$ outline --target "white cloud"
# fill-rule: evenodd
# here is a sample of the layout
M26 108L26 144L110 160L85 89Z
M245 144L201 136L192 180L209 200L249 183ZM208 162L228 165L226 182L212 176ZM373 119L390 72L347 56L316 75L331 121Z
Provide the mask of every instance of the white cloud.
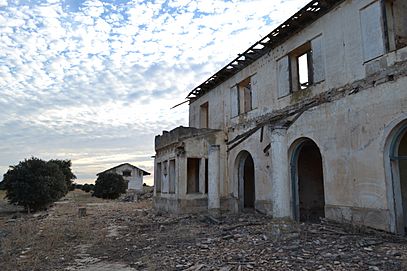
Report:
M267 33L290 14L308 2L307 0L282 0L276 1L260 0L224 1L219 0L119 1L115 5L110 1L94 0L76 1L78 8L65 9L58 0L45 0L30 1L30 6L11 1L0 0L0 87L2 94L0 98L0 154L0 170L32 155L48 157L71 158L80 178L87 178L103 167L136 159L137 150L153 155L153 137L163 129L171 129L178 125L187 125L187 106L172 110L168 109L183 100L189 90L197 85ZM151 168L152 160L144 159L141 163ZM123 147L123 141L131 145Z

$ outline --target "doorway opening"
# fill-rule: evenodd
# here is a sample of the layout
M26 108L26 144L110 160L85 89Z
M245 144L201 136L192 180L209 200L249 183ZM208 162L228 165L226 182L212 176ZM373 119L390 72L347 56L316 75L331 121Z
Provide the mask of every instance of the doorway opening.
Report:
M404 132L404 135L402 136L398 150L399 167L400 183L401 196L402 200L403 215L404 233L406 233L407 231L407 132Z
M242 151L238 156L237 160L238 162L238 175L239 197L239 206L241 210L249 210L255 208L255 179L254 162L252 156L246 151Z
M395 231L400 234L407 234L407 123L405 122L401 126L390 138L391 140L389 153L391 174L393 190L391 202L394 204Z
M293 184L294 208L294 217L301 222L319 222L321 218L325 217L325 206L324 185L323 174L322 157L318 147L311 139L302 139L294 151L291 163L292 180Z

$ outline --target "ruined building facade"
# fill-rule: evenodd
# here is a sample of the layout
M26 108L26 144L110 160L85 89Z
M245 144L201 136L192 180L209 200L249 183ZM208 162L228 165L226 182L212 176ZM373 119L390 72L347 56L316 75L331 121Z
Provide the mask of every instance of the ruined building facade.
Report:
M189 95L189 127L180 127L155 138L155 208L176 213L206 211L227 211L238 212L250 209L278 218L289 218L300 221L311 221L323 217L334 220L364 225L397 233L404 233L407 226L407 6L406 0L363 0L343 1L323 0L310 3L195 89Z

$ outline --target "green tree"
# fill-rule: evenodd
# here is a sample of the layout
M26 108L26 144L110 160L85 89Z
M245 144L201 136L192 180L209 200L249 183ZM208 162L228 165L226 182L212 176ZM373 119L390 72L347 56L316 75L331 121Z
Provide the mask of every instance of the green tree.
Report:
M73 184L73 180L77 178L76 177L73 173L71 169L72 164L71 161L72 160L62 160L54 159L47 162L52 163L53 163L58 165L63 173L65 177L65 180L68 191L74 190L75 188L75 186Z
M15 166L11 166L9 170L4 175L3 181L6 191L6 197L10 203L24 206L28 211L32 210L34 211L44 209L50 204L58 200L66 194L67 188L63 172L57 164L46 162L40 159L34 157L30 159L26 159Z
M110 199L114 199L118 198L121 194L126 192L127 187L127 183L123 178L122 176L114 173L104 173L99 175L95 183L94 191L93 196L95 196L101 198Z
M82 186L82 190L86 192L90 192L92 189L91 190L91 185L90 185L86 183Z

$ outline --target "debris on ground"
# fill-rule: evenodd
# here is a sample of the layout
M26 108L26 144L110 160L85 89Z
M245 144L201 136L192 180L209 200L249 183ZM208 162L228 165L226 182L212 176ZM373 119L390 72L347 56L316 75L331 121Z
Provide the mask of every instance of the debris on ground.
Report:
M121 271L134 270L187 270L191 271L222 270L355 270L407 270L407 238L383 232L335 223L325 220L317 224L273 220L269 217L255 213L227 214L214 218L206 214L177 216L159 213L151 209L151 198L132 202L110 201L95 201L89 195L89 202L78 196L81 200L70 200L65 204L57 204L44 214L24 215L11 221L9 217L0 217L0 255L2 270L117 270ZM87 211L86 216L78 217L78 206L86 206Z

